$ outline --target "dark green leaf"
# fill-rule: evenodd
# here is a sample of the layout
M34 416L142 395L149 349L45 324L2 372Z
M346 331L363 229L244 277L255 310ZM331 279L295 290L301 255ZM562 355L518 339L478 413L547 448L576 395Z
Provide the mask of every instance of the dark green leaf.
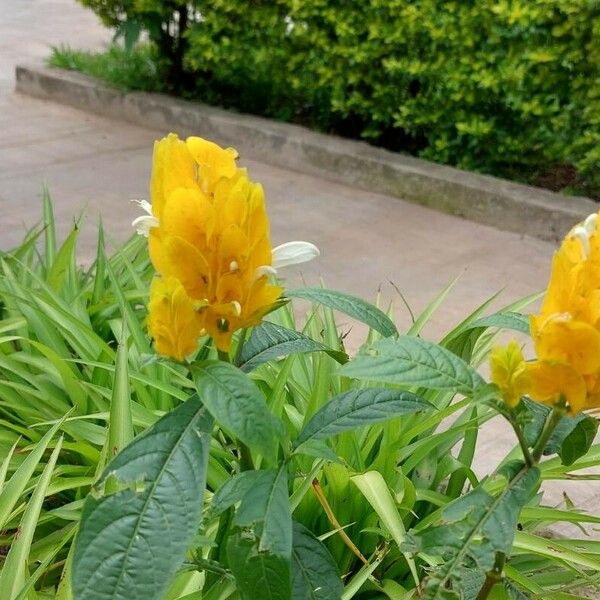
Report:
M592 444L598 429L598 420L588 415L581 413L572 417L564 415L549 440L544 450L543 455L559 454L562 464L570 465L582 456L586 454ZM519 405L519 420L524 426L525 437L530 446L534 446L541 433L547 418L551 411L550 407L527 399Z
M321 439L359 427L383 421L402 414L415 413L433 408L428 402L409 392L384 388L366 388L352 390L333 398L320 409L309 421L305 426L294 443L295 448L311 440Z
M242 352L236 363L243 372L249 372L262 364L271 360L277 360L294 353L305 353L323 351L342 364L348 361L348 356L343 352L333 350L321 343L293 330L266 321L253 330L249 340L244 344Z
M241 500L250 489L255 486L262 476L262 471L244 471L233 476L222 485L213 496L210 507L211 516L215 517L223 512Z
M476 388L485 382L476 371L450 351L436 344L412 336L402 336L396 339L382 339L353 360L342 367L341 373L349 377L412 386L422 386L435 389L450 390L467 394L472 394Z
M470 361L475 345L488 328L495 327L501 329L508 329L517 331L528 334L529 330L529 322L527 317L518 313L512 312L506 312L495 314L477 319L460 327L443 342L443 346L461 358L466 361Z
M571 465L579 458L585 455L591 446L598 430L598 420L586 415L578 415L581 416L567 434L563 438L558 451L561 461L563 465ZM561 422L557 429L564 423ZM554 440L551 438L550 443Z
M270 413L263 395L250 378L233 365L223 362L207 362L194 366L193 373L196 386L201 399L218 423L221 426L247 445L259 451L265 456L272 453L276 439L282 435L283 423Z
M242 600L254 600L258 598L273 600L289 600L291 592L292 519L288 493L287 471L284 465L278 470L262 470L254 480L254 485L247 490L242 499L233 521L233 531L227 541L227 551L229 566L235 578Z
M369 303L361 299L348 294L321 288L303 288L298 290L286 291L286 295L291 298L298 298L307 300L314 303L318 303L340 311L357 320L362 322L380 333L385 337L396 335L398 332L396 327L389 317L381 310Z
M344 588L335 562L327 549L309 530L299 523L293 522L292 572L292 600L339 600L343 593Z
M184 559L199 522L204 490L213 419L198 398L194 396L161 419L113 459L85 503L73 561L73 591L75 600L149 600L163 598L164 591ZM115 480L121 490L109 495L102 495L107 484L114 485Z

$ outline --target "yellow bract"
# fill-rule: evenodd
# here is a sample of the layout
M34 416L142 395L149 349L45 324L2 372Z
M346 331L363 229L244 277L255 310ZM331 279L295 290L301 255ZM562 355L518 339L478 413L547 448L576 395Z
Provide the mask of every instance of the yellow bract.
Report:
M237 151L224 148L196 136L184 141L172 133L155 144L151 182L152 212L159 224L149 230L149 250L151 259L158 274L151 290L149 329L158 352L181 360L193 351L200 335L211 335L220 350L228 350L233 332L240 328L256 325L281 295L282 289L268 281L272 259L268 220L262 186L249 180L246 170L236 166Z
M504 400L510 406L516 406L529 387L529 378L526 366L521 349L516 341L511 341L507 347L495 347L490 354L491 380L497 384Z
M555 254L549 283L540 313L530 317L530 329L538 360L526 364L528 379L526 391L531 398L539 402L550 405L565 403L571 414L600 406L600 247L599 214L593 214L570 231ZM492 372L495 358L492 353ZM497 350L498 356L503 351Z

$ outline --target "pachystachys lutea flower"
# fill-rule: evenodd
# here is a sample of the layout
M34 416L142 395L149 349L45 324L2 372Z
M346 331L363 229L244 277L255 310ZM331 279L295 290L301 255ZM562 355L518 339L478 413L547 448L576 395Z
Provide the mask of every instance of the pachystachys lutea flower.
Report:
M272 249L269 236L269 224L262 185L250 181L246 169L237 167L237 152L231 148L225 149L210 141L197 137L181 140L173 133L155 143L151 184L151 202L137 201L146 213L132 223L139 233L148 237L150 257L157 273L151 287L148 327L158 353L182 360L196 350L198 338L204 335L212 336L219 350L228 351L235 330L258 324L280 297L283 291L273 279L278 267L308 261L319 254L315 246L306 242L291 242Z
M571 414L600 407L600 214L593 214L569 232L554 255L550 280L540 312L530 317L530 330L536 353L537 359L514 368L527 375L522 375L520 393L526 393L534 400L548 405L565 404ZM492 354L492 379L502 389L502 381L494 376L494 354ZM502 354L499 349L496 353L496 359ZM512 399L504 398L510 403Z

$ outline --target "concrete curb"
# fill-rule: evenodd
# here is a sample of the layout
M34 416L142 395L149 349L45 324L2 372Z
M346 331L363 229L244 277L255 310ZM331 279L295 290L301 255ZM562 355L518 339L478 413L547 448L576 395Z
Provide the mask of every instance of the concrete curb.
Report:
M551 241L557 241L576 223L599 208L590 198L570 197L492 177L472 173L372 147L365 143L347 140L314 132L302 127L220 109L163 95L138 92L122 92L79 73L37 66L16 66L16 91L40 98L60 102L81 109L155 129L178 132L180 136L200 135L237 148L243 154L272 165L320 176L330 180L393 196L481 223Z

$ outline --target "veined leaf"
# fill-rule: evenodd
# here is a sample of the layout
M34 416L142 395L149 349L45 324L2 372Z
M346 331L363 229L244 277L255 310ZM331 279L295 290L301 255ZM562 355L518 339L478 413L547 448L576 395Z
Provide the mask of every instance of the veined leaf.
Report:
M373 305L359 298L344 293L321 288L304 288L285 292L287 297L304 299L314 303L322 304L336 310L338 310L355 319L366 324L371 328L379 332L385 337L396 335L398 331L396 327L389 317L382 311Z
M283 433L283 423L269 412L265 398L250 378L233 365L223 362L207 362L192 367L193 374L198 393L203 402L220 426L227 430L244 443L266 455L273 453L275 440Z
M237 366L244 372L249 372L262 364L271 360L277 360L291 354L323 351L342 364L348 361L348 356L343 352L334 350L296 331L266 321L254 328L249 339L244 345L241 354L236 362Z
M520 510L530 497L539 481L539 469L527 468L521 463L508 463L502 473L508 482L496 497L491 495L481 486L446 505L441 512L441 522L423 529L416 533L412 532L407 535L406 551L419 552L441 557L442 561L429 575L424 592L423 600L446 600L461 597L462 580L471 560L482 574L492 570L497 552L510 556Z
M343 587L336 563L327 549L309 530L299 523L293 522L292 568L292 600L340 600L343 592Z
M291 595L292 518L288 494L287 468L284 464L279 470L261 470L252 487L246 492L234 517L233 530L227 541L227 553L229 566L235 578L242 600L255 600L259 598L269 600L289 600Z
M409 336L402 336L396 339L387 339L381 340L341 368L341 374L353 378L412 386L422 386L434 389L449 390L471 395L476 388L484 382L480 375L465 362L448 350L423 339Z
M210 438L213 422L208 412L196 395L166 415L113 459L85 503L73 563L73 592L75 600L146 600L159 599L184 558L199 522L206 475ZM119 482L120 490L109 495L101 495L109 480Z
M297 447L311 440L321 439L362 426L380 422L399 415L427 410L433 408L428 402L409 392L384 388L366 388L352 390L335 397L325 404L309 421L294 442L294 446Z

